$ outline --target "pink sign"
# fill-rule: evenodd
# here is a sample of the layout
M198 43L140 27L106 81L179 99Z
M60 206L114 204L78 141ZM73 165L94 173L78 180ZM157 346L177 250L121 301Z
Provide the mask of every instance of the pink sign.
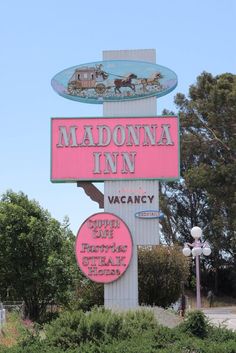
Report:
M75 248L77 263L84 274L94 282L107 283L115 281L126 271L130 262L132 254L132 238L128 228L124 221L115 215L110 213L98 213L87 218L78 231Z
M143 179L175 179L179 178L179 139L178 116L163 116L159 117L155 117L89 118L52 118L51 122L52 126L51 147L51 178L52 182L75 182L80 180L99 181L118 179L126 180Z

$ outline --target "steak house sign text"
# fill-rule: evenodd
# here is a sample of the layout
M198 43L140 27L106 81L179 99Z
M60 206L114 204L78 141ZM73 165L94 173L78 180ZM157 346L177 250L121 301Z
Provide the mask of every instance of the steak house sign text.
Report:
M85 180L99 181L116 179L175 179L179 177L179 152L178 129L178 119L175 115L166 117L139 117L117 118L52 118L52 137L51 180L54 182Z
M131 259L133 246L131 234L126 224L116 215L109 213L98 213L87 218L81 226L78 232L75 247L75 251L78 265L84 274L93 281L103 283L108 283L118 279L127 269Z

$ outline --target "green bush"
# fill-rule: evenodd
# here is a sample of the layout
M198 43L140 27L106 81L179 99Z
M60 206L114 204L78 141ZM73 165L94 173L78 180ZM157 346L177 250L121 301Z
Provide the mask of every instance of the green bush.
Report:
M94 307L92 311L86 314L86 322L88 330L88 340L92 342L103 341L109 340L113 338L118 338L122 330L122 318L119 314L113 313L109 310L102 308L98 308Z
M216 342L209 342L206 347L204 351L204 347L202 351L204 353L236 353L236 341L234 340L229 340L231 341L223 342L224 343Z
M195 336L200 338L204 338L206 337L208 332L209 324L206 317L203 313L203 312L199 310L195 310L195 311L188 313L185 320L180 326L183 332L187 332L190 333Z
M87 342L93 343L110 342L120 339L120 340L125 339L134 335L142 335L145 331L152 330L157 326L153 313L149 311L142 310L133 312L122 313L113 313L110 311L103 308L94 308L91 312L85 313L81 311L75 312L64 312L53 322L51 324L45 325L46 340L50 346L60 347L64 349L79 347L87 344Z
M59 318L50 324L45 326L46 338L50 345L61 347L64 349L76 347L80 346L82 343L86 343L87 341L94 342L113 339L119 337L123 331L123 321L122 316L111 312L102 308L94 308L91 312L85 313L81 311L69 312L65 312L60 315Z
M222 326L216 327L209 325L208 330L208 339L214 342L218 342L222 343L223 342L227 342L231 340L234 340L236 343L236 332L233 331L226 328Z
M97 352L106 353L154 353L156 352L154 348L153 347L153 331L151 330L149 331L145 331L141 334L136 334L131 337L129 337L117 340L113 340L113 341L106 344L103 344L100 346L98 351L90 352L93 353L99 353ZM85 353L81 351L80 353Z
M61 352L72 353L94 353L117 352L124 351L125 353L138 351L142 341L142 352L149 352L149 344L153 338L154 330L157 326L153 313L147 310L131 311L124 313L113 313L109 310L102 308L95 308L90 312L84 313L83 311L65 312L61 313L59 317L50 323L44 326L45 339L40 332L29 333L19 345L11 349L6 349L6 353L34 353L38 352L47 353L57 353ZM145 347L145 341L148 345Z
M140 304L155 305L166 307L177 301L180 296L182 289L182 284L187 281L189 273L189 266L188 261L182 254L179 247L167 246L159 246L147 247L141 246L138 251L138 268L139 290L139 300Z
M50 324L45 325L45 332L46 338L41 334L31 333L15 347L0 349L0 353L236 353L236 333L229 330L219 328L215 328L208 323L202 312L196 311L189 314L185 322L178 327L172 329L159 325L155 320L153 313L147 310L132 311L125 313L113 313L103 308L94 308L91 312L85 313L81 311L75 312L65 312L60 314L59 318L55 320Z
M155 318L153 312L146 310L142 309L144 310L132 311L128 311L127 313L123 314L123 317L122 338L131 337L134 335L138 334L142 335L144 331L152 330L157 327L157 323Z
M64 312L55 320L51 324L45 325L45 329L46 339L51 346L61 347L64 349L77 346L88 338L88 328L86 324L85 315L82 311L77 311L73 312Z
M43 342L37 341L39 342L31 343L33 344L29 343L27 345L23 345L19 344L19 345L8 348L6 348L0 347L0 353L63 353L63 352L60 348L56 347L50 347L46 344ZM69 351L66 353L70 353Z
M83 343L77 348L64 349L57 347L48 346L46 343L40 342L23 347L18 346L1 350L0 351L2 353L142 353L214 353L236 353L236 344L234 340L223 343L216 343L198 339L194 339L189 337L175 343L171 343L164 348L159 348L155 346L155 342L153 340L153 331L146 331L141 335L135 335L131 338L120 340L114 340L111 342L87 342Z
M154 338L155 343L154 347L158 349L162 348L165 348L179 340L179 336L181 335L174 330L160 325L155 329L153 338Z

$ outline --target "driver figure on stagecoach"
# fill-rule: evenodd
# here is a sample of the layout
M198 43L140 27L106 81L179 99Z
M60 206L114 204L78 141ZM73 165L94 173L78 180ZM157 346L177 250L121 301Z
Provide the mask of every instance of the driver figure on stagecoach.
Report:
M95 69L97 81L102 81L107 79L108 78L108 74L103 70L103 65L101 64L97 64L96 66L95 64Z

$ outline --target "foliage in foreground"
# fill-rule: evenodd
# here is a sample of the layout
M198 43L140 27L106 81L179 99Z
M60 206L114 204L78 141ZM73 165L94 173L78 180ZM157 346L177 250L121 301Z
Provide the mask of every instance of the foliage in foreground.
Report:
M235 124L236 114L236 75L228 73L215 76L204 71L197 79L195 84L190 86L188 96L178 93L175 97L175 102L177 106L180 118L181 154L181 180L171 183L162 182L160 206L165 216L162 222L162 231L167 243L186 242L193 242L189 231L193 226L198 225L203 229L204 239L211 243L212 255L205 259L206 280L202 284L208 289L213 289L215 293L221 293L227 295L236 294L236 241L235 237L236 217L236 177L236 160L235 156L236 144ZM223 277L219 277L224 269Z
M195 336L200 338L204 338L207 337L208 333L208 326L209 326L206 320L205 316L202 311L197 310L192 312L188 313L186 320L180 326L181 330L184 332L188 333L188 332Z
M59 318L53 321L50 325L46 325L44 329L46 338L42 339L39 335L30 335L15 347L9 348L0 348L0 353L82 353L173 353L236 353L236 333L224 328L215 328L210 325L204 315L200 311L193 312L187 316L186 321L177 328L172 329L159 325L151 312L142 310L137 312L115 313L102 309L95 309L88 313L83 313L82 311L62 313Z
M151 247L139 247L138 256L138 269L139 291L139 298L140 304L155 305L163 307L167 307L178 300L181 294L182 286L187 280L189 273L189 267L188 260L183 256L179 247L169 246L155 246Z
M37 320L42 317L45 312L48 304L55 301L58 305L68 300L68 291L71 285L72 279L72 269L71 254L73 254L71 237L71 233L57 221L51 217L47 211L40 207L36 201L29 200L25 194L8 191L2 197L0 201L0 247L2 250L0 258L0 295L2 300L7 300L8 297L23 300L25 304L25 316L33 320Z

